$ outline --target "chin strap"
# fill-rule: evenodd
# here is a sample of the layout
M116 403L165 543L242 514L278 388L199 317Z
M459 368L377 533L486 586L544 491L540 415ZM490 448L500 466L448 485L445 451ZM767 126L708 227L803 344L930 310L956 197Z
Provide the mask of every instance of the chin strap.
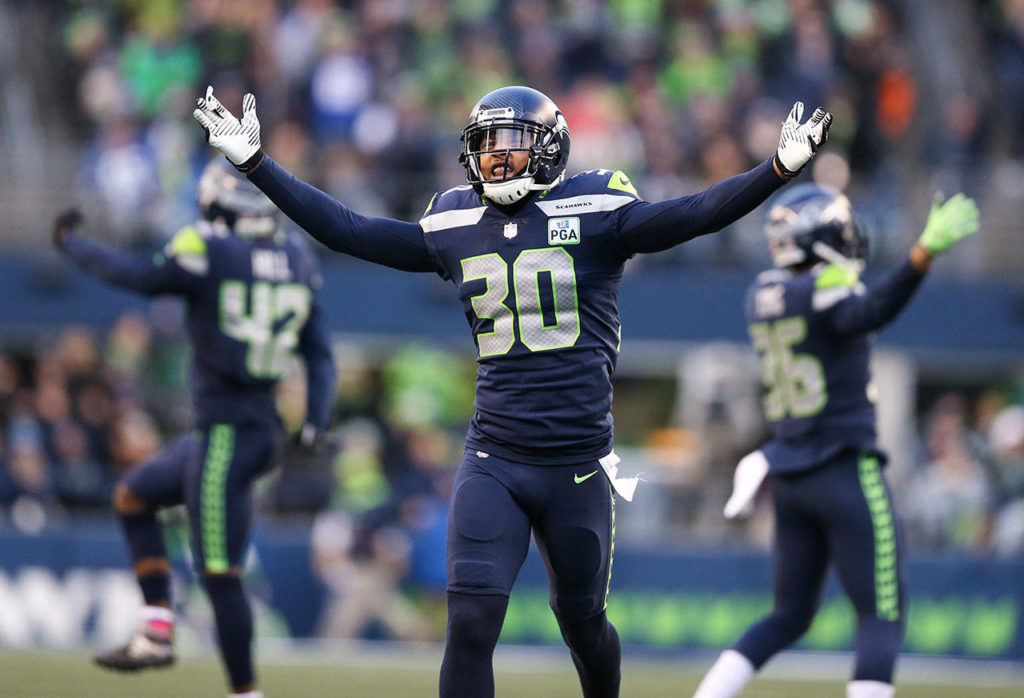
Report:
M482 183L483 192L486 197L498 204L507 205L515 203L522 199L531 191L544 191L549 189L562 181L564 177L563 172L554 182L544 184L534 182L531 177L524 177L501 182L491 183L486 181Z
M523 177L502 182L491 183L486 181L482 184L484 195L497 204L506 205L512 204L517 202L526 196L531 190L533 181L533 177Z
M862 273L865 267L865 262L862 260L852 259L843 255L831 247L819 241L812 243L812 251L819 257L827 262L848 270L853 272L858 275Z
M555 180L547 184L533 183L529 186L530 190L539 191L543 191L549 189L563 181L564 177L564 170Z

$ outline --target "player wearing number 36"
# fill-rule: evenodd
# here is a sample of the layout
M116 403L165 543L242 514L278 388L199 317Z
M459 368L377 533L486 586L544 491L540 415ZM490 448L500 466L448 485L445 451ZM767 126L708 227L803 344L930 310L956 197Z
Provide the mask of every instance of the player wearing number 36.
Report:
M893 672L904 631L906 614L901 531L881 469L886 460L876 445L875 414L869 371L871 333L891 321L910 300L935 257L978 229L978 211L973 201L961 194L933 205L924 231L905 262L869 291L858 279L866 255L867 240L855 221L848 198L831 187L804 183L783 193L770 204L765 229L775 268L759 275L749 292L746 311L752 343L761 357L764 412L773 434L767 445L742 459L735 472L733 493L724 511L729 519L749 508L762 478L770 477L775 519L774 610L750 628L736 644L720 656L697 691L695 698L732 698L773 655L796 641L809 627L820 603L827 567L832 560L857 615L855 668L847 689L847 698L892 698Z
M256 478L271 469L281 436L281 423L276 410L275 386L292 365L296 349L304 358L308 374L307 418L298 440L302 446L314 447L328 424L335 373L319 299L320 275L304 235L282 232L272 202L219 157L206 167L198 184L198 201L204 219L179 231L160 253L142 257L121 253L80 235L81 217L75 210L58 216L52 233L55 246L82 269L112 284L149 295L174 294L186 300L188 331L192 346L192 385L195 429L178 437L154 458L130 471L115 488L114 501L145 604L139 631L128 644L96 656L98 665L125 672L163 666L174 662L170 566L157 513L158 509L185 503L188 512L194 563L213 606L218 640L233 696L258 697L252 663L253 621L239 575L251 523L251 485Z
M208 91L193 113L215 146L292 219L329 248L401 270L436 273L455 285L479 351L475 411L454 483L447 551L448 632L440 679L442 698L494 696L492 657L506 611L510 590L526 555L532 531L548 571L552 607L588 698L618 695L620 654L618 636L604 615L612 562L613 488L628 499L636 482L616 477L611 411L611 380L620 341L617 289L626 260L638 253L659 251L722 228L751 211L807 164L826 136L832 116L820 109L802 123L803 104L797 104L784 124L777 154L754 169L724 181L699 194L657 203L644 202L624 173L597 169L564 179L570 147L570 127L552 100L527 87L505 87L485 95L473 109L461 139L461 157L469 183L435 195L418 223L364 217L289 174L262 152L253 96L245 96L239 121Z

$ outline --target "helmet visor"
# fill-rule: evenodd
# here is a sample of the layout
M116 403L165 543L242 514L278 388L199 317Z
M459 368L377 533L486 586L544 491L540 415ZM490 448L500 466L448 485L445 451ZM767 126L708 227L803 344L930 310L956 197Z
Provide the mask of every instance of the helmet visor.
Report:
M472 153L476 154L510 150L526 150L537 144L540 130L523 125L503 125L499 126L488 126L476 129L468 135L468 150Z

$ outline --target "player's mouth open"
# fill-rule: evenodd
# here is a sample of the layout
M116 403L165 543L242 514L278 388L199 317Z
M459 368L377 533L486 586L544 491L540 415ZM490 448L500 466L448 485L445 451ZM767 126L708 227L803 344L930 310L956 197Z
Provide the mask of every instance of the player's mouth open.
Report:
M510 174L510 169L506 164L503 164L492 167L491 174L491 178L494 179L504 178L508 174Z

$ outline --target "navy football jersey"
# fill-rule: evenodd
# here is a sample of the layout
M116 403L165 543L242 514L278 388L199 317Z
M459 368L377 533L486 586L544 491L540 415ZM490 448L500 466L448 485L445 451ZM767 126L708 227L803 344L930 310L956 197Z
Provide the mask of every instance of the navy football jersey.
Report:
M870 376L871 332L892 319L912 295L922 276L905 263L872 293L867 289L853 272L834 265L820 264L807 272L794 274L777 268L760 274L746 296L746 314L750 338L761 359L764 415L772 430L772 439L763 449L773 472L798 471L819 465L843 450L853 448L876 450L875 413Z
M315 258L300 235L281 233L253 240L220 231L202 221L179 231L161 252L148 259L123 254L76 235L70 235L64 249L81 267L111 283L151 295L169 293L186 298L188 332L193 348L193 393L197 423L260 421L277 418L273 387L287 372L297 349L304 357L311 377L308 421L322 428L328 423L334 372L327 335L317 298L321 282Z
M461 186L437 195L420 222L428 247L441 276L455 283L479 351L474 417L467 442L469 446L529 463L582 461L605 455L612 447L611 378L616 362L620 332L617 304L618 287L628 252L619 237L619 209L640 199L623 173L599 170L582 173L533 198L508 216L495 206L485 204L471 186Z
M544 465L581 463L603 457L612 449L611 383L620 337L616 295L625 260L637 253L656 252L722 228L753 209L784 183L769 161L696 194L654 203L642 201L624 174L607 170L586 171L508 207L497 207L466 185L437 194L418 224L361 215L286 171L266 155L249 178L296 223L331 249L400 270L438 273L455 284L478 349L477 407L467 440L468 447L521 463Z

